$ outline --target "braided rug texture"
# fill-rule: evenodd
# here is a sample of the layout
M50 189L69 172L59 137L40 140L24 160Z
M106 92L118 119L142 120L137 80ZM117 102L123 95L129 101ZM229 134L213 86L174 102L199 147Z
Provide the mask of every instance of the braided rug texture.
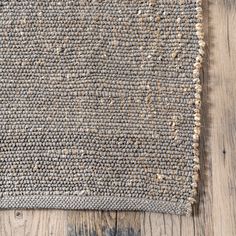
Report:
M201 2L197 0L58 0L27 1L3 0L0 4L0 208L53 208L72 209L139 210L155 211L178 214L189 214L195 198L199 165L198 148L200 121L200 91L199 70L201 65L203 52L202 15Z

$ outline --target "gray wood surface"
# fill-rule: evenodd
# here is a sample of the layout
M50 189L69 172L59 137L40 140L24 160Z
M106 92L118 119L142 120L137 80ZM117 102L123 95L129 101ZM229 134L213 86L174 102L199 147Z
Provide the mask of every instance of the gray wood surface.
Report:
M236 0L203 0L206 42L206 53L204 66L202 72L203 95L202 112L201 155L201 171L200 188L198 196L198 203L194 208L194 213L192 217L177 216L164 214L129 212L78 211L35 210L13 211L0 211L0 236L88 236L97 236L101 235L114 236L170 236L236 236L236 134Z

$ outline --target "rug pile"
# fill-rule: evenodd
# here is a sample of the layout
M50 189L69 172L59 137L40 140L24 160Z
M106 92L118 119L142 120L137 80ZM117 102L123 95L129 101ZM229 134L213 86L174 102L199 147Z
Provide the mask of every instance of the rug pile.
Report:
M137 210L155 211L178 214L189 214L195 198L199 165L200 100L200 89L199 70L201 65L203 52L202 15L201 2L197 0L64 0L23 1L3 0L0 6L0 200L0 208L49 208L72 209Z

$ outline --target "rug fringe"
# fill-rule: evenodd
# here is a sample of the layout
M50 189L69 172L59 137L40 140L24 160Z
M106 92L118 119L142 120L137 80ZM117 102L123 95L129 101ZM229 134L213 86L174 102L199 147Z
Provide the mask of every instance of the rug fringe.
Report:
M196 83L195 90L196 88L195 97L195 116L194 114L195 120L193 142L194 163L192 179L192 190L191 195L188 199L187 207L187 211L186 213L187 215L191 215L192 211L192 205L195 201L196 203L196 198L199 176L199 171L200 167L199 162L199 146L200 128L200 124L201 96L201 92L202 88L200 80L200 68L201 70L203 60L205 43L204 41L203 22L203 17L202 0L196 0L197 6L196 11L197 9L197 20L198 20L196 25L199 47L198 56L197 54L195 65L194 63L193 78Z

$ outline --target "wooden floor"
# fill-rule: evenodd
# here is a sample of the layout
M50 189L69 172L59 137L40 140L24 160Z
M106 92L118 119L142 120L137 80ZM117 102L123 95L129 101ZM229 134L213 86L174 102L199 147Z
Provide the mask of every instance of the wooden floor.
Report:
M140 235L145 236L167 236L171 235L176 236L213 236L236 236L236 0L203 0L204 7L206 42L207 42L205 64L202 72L203 94L202 128L201 143L201 181L198 199L199 204L194 207L194 215L191 217L178 216L163 214L128 212L75 211L36 210L22 211L0 211L0 236L81 236L85 235L92 236L106 235L108 236L123 235L136 236Z

